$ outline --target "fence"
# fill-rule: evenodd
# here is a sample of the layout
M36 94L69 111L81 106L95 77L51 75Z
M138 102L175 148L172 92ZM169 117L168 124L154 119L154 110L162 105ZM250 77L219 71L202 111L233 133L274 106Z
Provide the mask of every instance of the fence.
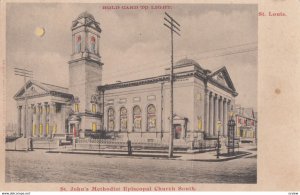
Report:
M104 139L76 139L74 144L73 147L77 150L110 150L115 151L113 150L122 151L130 151L128 150L137 151L155 150L158 151L167 151L169 146L168 143L156 142L141 142L123 141L119 141ZM174 150L187 150L189 146L185 145L176 145L178 146L174 146Z
M192 146L191 149L196 149L200 151L208 151L215 150L217 146L217 141L215 140L195 140L192 142Z

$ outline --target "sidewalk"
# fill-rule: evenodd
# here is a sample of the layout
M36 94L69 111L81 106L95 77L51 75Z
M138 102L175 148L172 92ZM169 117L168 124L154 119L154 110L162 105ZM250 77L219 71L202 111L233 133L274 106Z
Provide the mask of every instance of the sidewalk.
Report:
M174 156L172 158L168 158L168 154L167 151L157 151L153 150L133 151L132 155L128 155L127 151L117 150L103 150L99 151L91 150L74 150L70 148L65 148L67 149L60 149L47 151L47 153L57 153L74 154L97 155L102 155L103 157L110 158L114 157L125 158L142 159L140 158L159 159L172 160L195 161L218 162L231 160L244 157L253 154L253 152L243 149L240 148L238 152L237 150L234 155L227 156L229 155L225 154L221 154L218 159L215 151L206 152L198 153L192 153L174 152Z

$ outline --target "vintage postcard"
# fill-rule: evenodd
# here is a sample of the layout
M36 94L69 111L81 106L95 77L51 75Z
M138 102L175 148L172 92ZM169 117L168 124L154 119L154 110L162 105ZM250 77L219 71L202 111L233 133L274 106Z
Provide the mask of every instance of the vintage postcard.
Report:
M288 52L284 49L286 42L294 42L278 30L267 33L273 27L284 24L289 28L293 9L300 9L300 2L294 1L298 8L284 1L272 1L268 4L255 1L188 2L88 2L24 2L6 1L1 3L1 16L3 59L3 109L1 121L3 128L1 159L3 163L1 191L169 191L238 190L299 190L299 168L295 169L300 160L292 154L285 153L290 163L283 172L284 162L272 161L270 157L279 161L284 151L284 142L291 143L277 129L292 131L293 121L288 114L279 119L276 113L279 106L284 114L284 105L280 98L287 98L286 83L276 75L294 71L287 66L281 67L272 61L283 61ZM273 42L272 37L278 34L283 38ZM296 52L299 46L292 46ZM291 101L296 96L289 95ZM291 127L282 127L283 123ZM296 143L291 149L300 145ZM276 54L278 50L284 53Z

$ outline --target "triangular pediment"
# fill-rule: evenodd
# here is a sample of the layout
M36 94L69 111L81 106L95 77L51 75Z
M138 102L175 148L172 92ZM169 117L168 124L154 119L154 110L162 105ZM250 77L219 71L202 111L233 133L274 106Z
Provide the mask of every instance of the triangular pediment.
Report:
M219 73L212 77L212 78L218 82L219 83L227 87L229 87L225 79L225 77L224 73L220 72Z
M26 88L26 95L27 97L39 95L45 94L50 92L42 86L33 81L29 81L25 84ZM25 88L23 85L22 88L18 91L14 97L15 99L24 98L25 96Z
M223 86L232 90L232 91L236 91L235 87L234 86L227 70L225 66L221 68L220 68L213 72L212 72L210 76L212 80Z

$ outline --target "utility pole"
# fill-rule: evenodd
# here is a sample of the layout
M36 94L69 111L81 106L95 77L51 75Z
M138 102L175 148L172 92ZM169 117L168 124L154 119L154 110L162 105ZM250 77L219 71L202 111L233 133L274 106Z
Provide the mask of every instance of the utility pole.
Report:
M170 78L170 99L171 97L170 104L171 104L170 109L170 139L168 155L169 158L173 157L173 141L174 137L173 120L173 105L174 107L173 100L173 75L173 51L173 34L174 32L178 35L180 36L179 32L176 31L180 31L179 26L180 28L180 24L175 20L167 13L165 12L166 17L163 19L168 23L164 23L165 26L169 29L170 29L171 35L171 59Z
M27 121L27 100L26 83L26 79L27 77L32 78L33 78L33 72L25 69L18 68L14 68L15 75L24 77L24 95L25 99L24 108L25 109L24 112L25 113L24 116L24 121L25 119L24 126L25 124L24 129L24 133L23 137L26 138L27 136L27 126L26 128L27 124L26 125Z

